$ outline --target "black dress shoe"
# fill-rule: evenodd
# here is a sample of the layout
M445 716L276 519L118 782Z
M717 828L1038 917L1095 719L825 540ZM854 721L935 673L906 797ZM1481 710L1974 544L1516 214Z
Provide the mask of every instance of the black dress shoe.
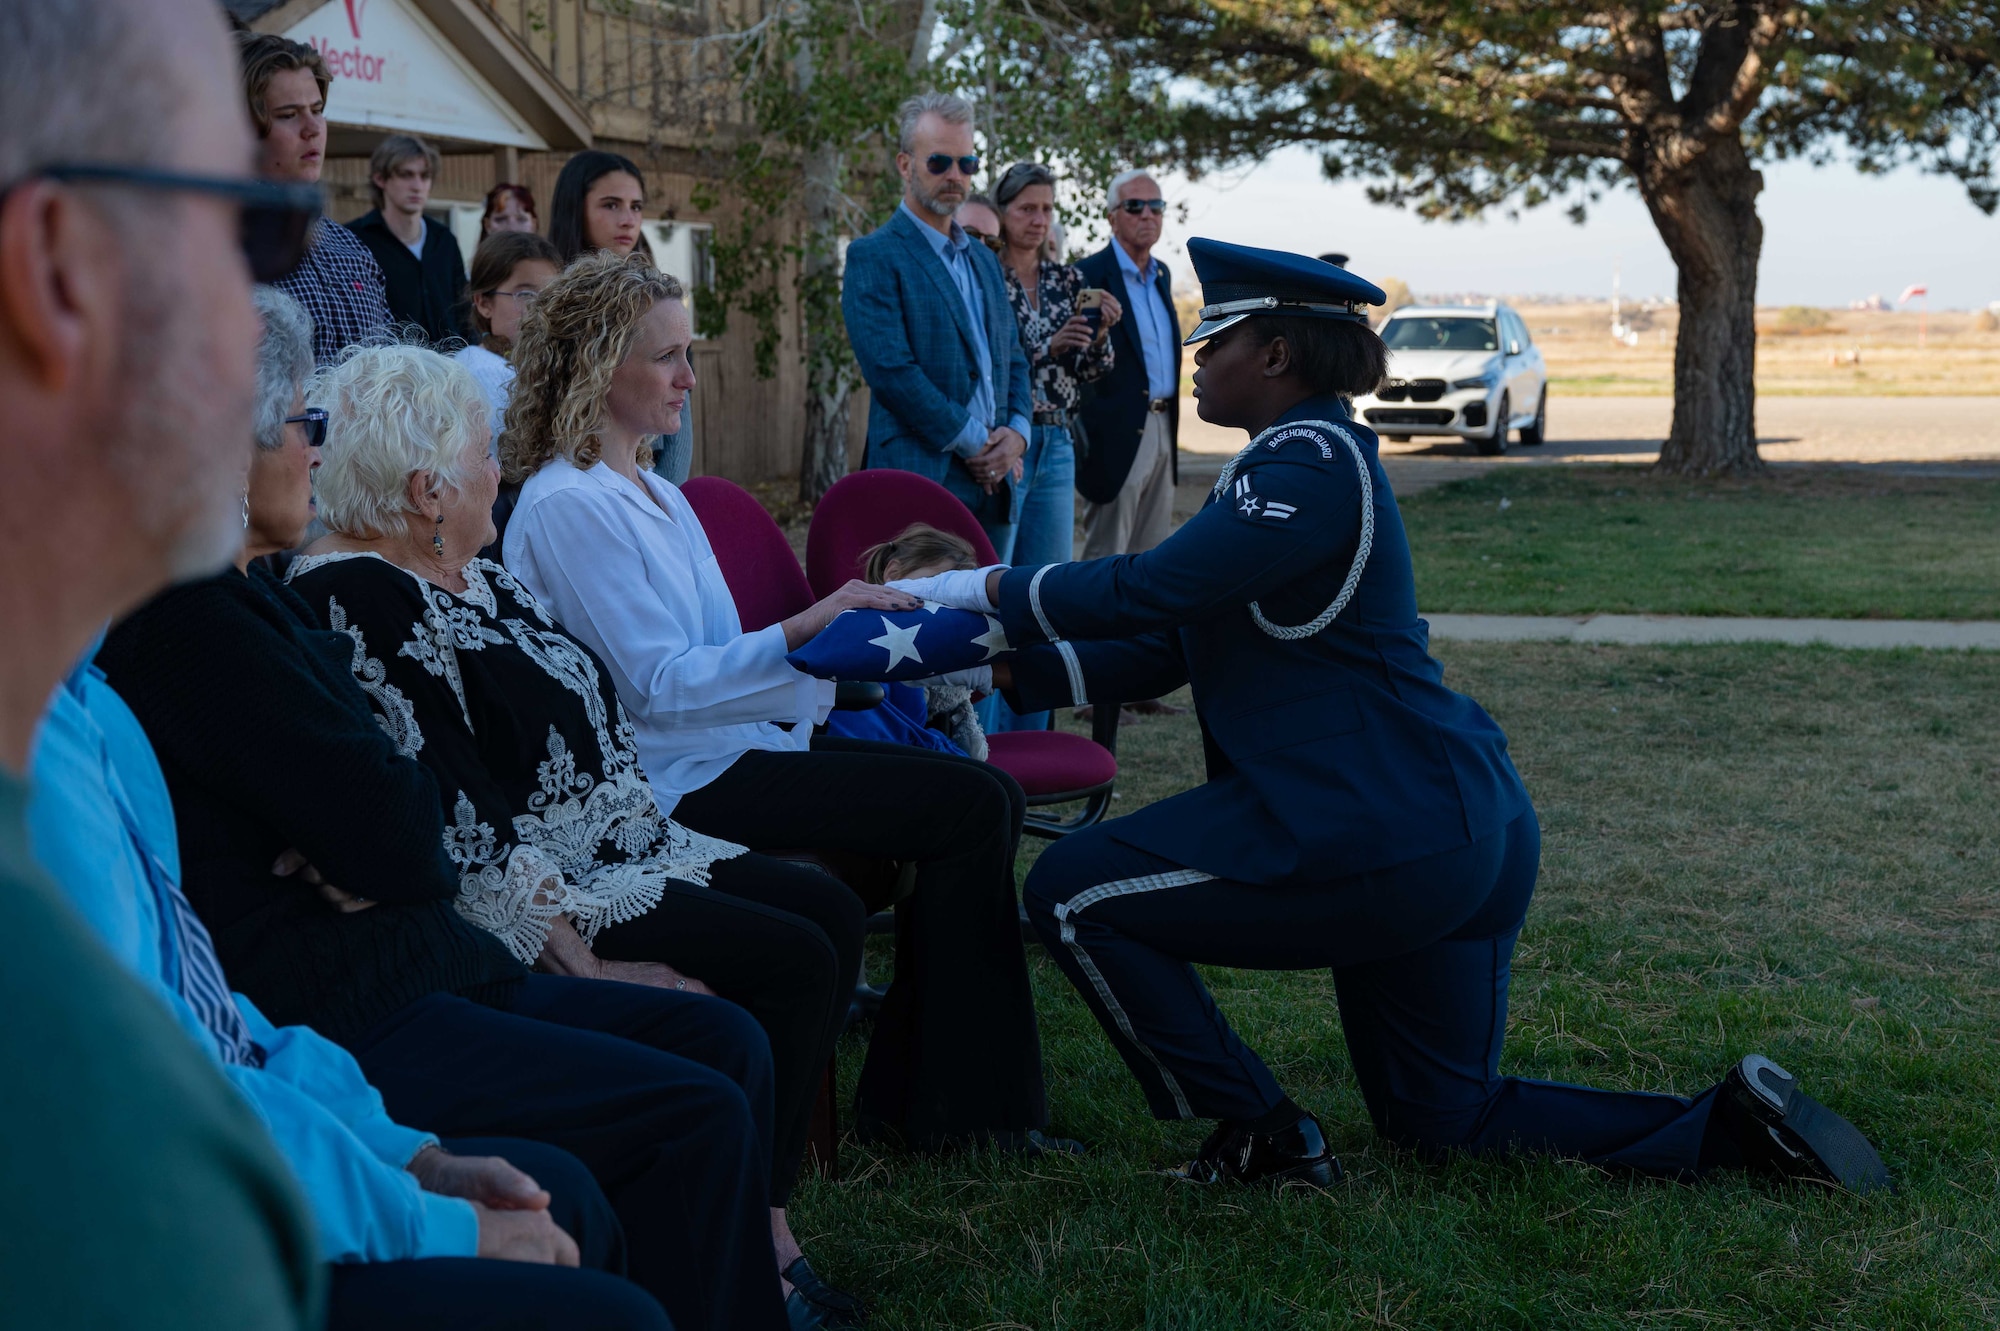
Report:
M858 1298L827 1283L814 1272L807 1258L801 1255L782 1271L783 1278L792 1284L794 1292L787 1299L787 1312L793 1319L793 1326L798 1327L799 1323L791 1307L794 1300L806 1303L819 1319L814 1325L840 1329L857 1328L865 1324L866 1314L864 1305Z
M1344 1176L1340 1165L1329 1149L1316 1118L1306 1113L1292 1124L1274 1132L1255 1132L1224 1121L1204 1142L1195 1160L1169 1173L1172 1177L1205 1184L1224 1182L1284 1184L1297 1183L1325 1189Z
M820 1307L806 1298L795 1288L792 1293L786 1296L785 1303L788 1331L840 1331L851 1324L830 1320Z
M1728 1125L1750 1170L1815 1180L1862 1193L1893 1187L1886 1166L1865 1136L1848 1121L1797 1089L1796 1078L1765 1057L1752 1054L1729 1071L1718 1094L1727 1103L1716 1108L1728 1112Z

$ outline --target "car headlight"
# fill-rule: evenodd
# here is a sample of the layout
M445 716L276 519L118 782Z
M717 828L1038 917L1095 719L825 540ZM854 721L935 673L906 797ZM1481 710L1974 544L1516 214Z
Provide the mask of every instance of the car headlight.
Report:
M1495 378L1489 374L1476 377L1453 381L1450 386L1452 390L1491 389Z

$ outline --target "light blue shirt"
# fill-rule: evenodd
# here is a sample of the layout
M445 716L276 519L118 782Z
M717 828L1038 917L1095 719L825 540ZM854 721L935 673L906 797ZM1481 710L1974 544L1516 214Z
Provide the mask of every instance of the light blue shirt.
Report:
M965 404L968 416L965 426L952 444L952 450L963 457L972 457L984 450L995 423L994 365L987 329L987 309L970 250L973 241L953 220L948 235L935 230L905 202L900 207L914 221L950 275L969 316L978 371L972 398ZM1027 440L1032 426L1027 415L1018 415L1005 423Z
M1147 372L1150 397L1171 399L1179 389L1174 380L1173 346L1179 339L1177 318L1158 293L1156 285L1159 264L1150 254L1143 273L1121 244L1113 241L1112 248L1133 300L1131 315Z
M351 1055L305 1027L276 1028L240 993L234 1003L265 1058L262 1067L221 1063L213 1036L177 989L183 966L171 895L180 892L177 837L169 794L152 748L135 716L92 665L75 669L51 699L32 753L29 831L33 853L88 925L173 1013L264 1120L311 1202L324 1260L341 1262L475 1256L479 1221L469 1202L424 1192L404 1166L436 1137L394 1123Z

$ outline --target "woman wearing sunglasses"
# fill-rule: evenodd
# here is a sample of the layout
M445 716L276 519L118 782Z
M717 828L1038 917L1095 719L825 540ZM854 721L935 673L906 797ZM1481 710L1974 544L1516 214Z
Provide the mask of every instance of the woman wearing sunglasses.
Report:
M1016 497L1016 543L1012 558L1019 564L1065 563L1073 556L1075 455L1072 426L1084 383L1100 383L1114 367L1110 331L1123 315L1116 296L1091 286L1076 266L1061 262L1053 237L1056 177L1048 166L1024 161L1008 169L994 189L1000 257L1009 299L1029 357L1033 402L1032 435ZM999 701L993 727L1003 731L1047 729L1048 712L1018 715Z

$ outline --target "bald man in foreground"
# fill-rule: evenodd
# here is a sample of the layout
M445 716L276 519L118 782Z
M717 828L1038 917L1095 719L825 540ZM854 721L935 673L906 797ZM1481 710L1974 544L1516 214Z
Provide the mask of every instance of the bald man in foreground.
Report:
M0 1044L0 1188L9 1212L0 1246L0 1321L22 1327L301 1329L318 1325L323 1283L305 1207L259 1120L161 1006L90 936L27 856L23 780L37 720L54 687L104 624L171 580L220 568L240 539L239 500L248 463L256 322L241 227L251 146L219 10L210 0L0 0L0 627L0 906L11 942L0 970ZM255 215L267 267L304 209L267 208Z

